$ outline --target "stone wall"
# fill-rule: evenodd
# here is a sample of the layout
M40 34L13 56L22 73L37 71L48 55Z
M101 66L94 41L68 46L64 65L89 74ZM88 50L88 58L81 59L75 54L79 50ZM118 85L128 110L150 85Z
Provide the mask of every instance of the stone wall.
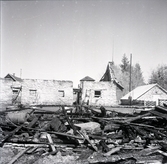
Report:
M20 83L21 82L15 82L11 80L0 79L0 107L20 103L24 105L72 105L73 101L73 82L71 81L67 81L47 80L42 80L36 79L38 80L31 79L27 79ZM21 92L20 90L19 88L21 88Z
M13 90L15 90L12 88L20 88L21 84L20 86L20 83L16 82L14 82L11 80L4 79L0 79L0 107L3 107L7 105L12 105L13 101L14 99L15 101L16 96L17 95L13 94ZM18 98L19 100L19 97Z
M111 82L106 82L108 81L102 82L97 82L87 81L83 81L81 87L82 85L82 93L81 102L84 103L95 106L110 106L117 105L116 90L116 85Z
M34 80L30 79L25 79L27 80L23 80L22 85L22 96L21 102L24 104L44 105L72 105L73 101L73 82L71 81L66 81L48 80L42 80L38 79Z

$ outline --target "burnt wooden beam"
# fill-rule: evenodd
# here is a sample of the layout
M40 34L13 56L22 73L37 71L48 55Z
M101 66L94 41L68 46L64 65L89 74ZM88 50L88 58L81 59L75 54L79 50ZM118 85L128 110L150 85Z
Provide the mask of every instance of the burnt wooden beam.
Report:
M68 123L73 130L74 131L74 135L78 134L77 133L77 130L75 126L74 127L73 123L69 118L65 110L64 106L62 106L63 114L64 114L66 118Z
M105 142L104 140L101 140L99 144L102 146L102 150L105 152L109 152L110 149L109 148Z
M115 153L120 151L122 149L121 145L120 147L115 147L111 149L111 150L104 154L102 155L106 157L109 156L110 156Z
M135 126L132 127L136 130L137 133L141 135L145 138L150 138L147 132L139 127Z
M141 115L127 119L122 122L124 123L128 123L134 121L135 121L144 117L152 115L150 114L152 113L148 113Z
M160 106L156 106L155 109L155 110L159 112L166 113L167 115L167 108L165 107Z
M27 127L30 128L31 128L35 125L39 118L40 117L34 117L32 121L29 123Z
M77 136L68 134L66 133L56 132L50 131L46 131L40 130L40 132L46 132L52 134L59 135L72 138L77 139L83 140L85 138Z
M89 137L84 130L84 132L79 131L81 132L80 133L84 138L91 146L95 151L98 151L97 147L90 141Z
M18 158L19 158L25 153L33 147L29 147L21 151L15 156L13 158L8 164L12 164L15 163L16 160L17 162Z
M23 127L23 124L19 126L13 130L14 131L8 132L10 133L6 135L1 141L0 146L2 146L5 141L6 141L16 133Z
M49 142L50 147L51 147L53 153L56 152L56 149L53 144L53 141L50 134L47 133L47 137Z
M106 140L107 138L107 136L102 136L104 135L101 136L97 135L89 134L89 138L90 137L94 139L102 140Z
M42 142L36 143L23 143L15 142L17 143L13 142L8 142L4 144L4 147L11 147L9 148L14 147L39 147L48 148L50 145L47 143L40 143ZM55 142L51 145L53 145L57 148L62 148L69 147L76 148L76 145L72 144L58 143Z
M157 128L151 125L144 124L134 123L130 123L130 125L139 126L144 128L146 128L144 127L153 129L158 130L164 130L164 128Z
M108 123L108 124L104 126L104 131L112 131L120 129L120 124L110 123Z
M166 137L166 134L163 134L162 132L159 132L158 130L153 129L146 127L145 128L147 131L153 132L155 134L155 136L158 139L162 138L160 136ZM159 135L161 135L159 136Z
M156 111L150 111L150 113L165 119L167 120L167 114Z

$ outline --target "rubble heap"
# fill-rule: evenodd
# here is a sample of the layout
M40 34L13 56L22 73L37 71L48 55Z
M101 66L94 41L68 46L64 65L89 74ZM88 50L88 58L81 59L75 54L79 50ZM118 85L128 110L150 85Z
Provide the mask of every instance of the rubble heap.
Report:
M15 148L13 149L21 148L20 151L15 152L12 157L4 162L14 163L22 156L27 157L33 154L34 158L30 163L48 163L48 157L51 159L55 157L54 162L60 163L58 156L63 158L69 156L75 158L70 158L70 162L78 164L81 163L89 164L104 163L121 163L119 164L128 163L165 163L167 160L167 107L165 103L164 106L157 106L148 111L143 111L139 113L129 114L125 114L107 110L103 107L98 108L94 108L90 106L77 106L70 107L60 106L58 111L53 112L45 111L38 108L23 108L15 110L8 110L1 112L0 121L0 138L1 148Z

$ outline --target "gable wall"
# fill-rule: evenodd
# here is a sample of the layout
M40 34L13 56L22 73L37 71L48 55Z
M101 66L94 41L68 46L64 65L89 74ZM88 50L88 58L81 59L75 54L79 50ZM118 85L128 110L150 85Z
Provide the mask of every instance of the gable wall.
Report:
M117 105L116 92L116 85L111 82L94 82L84 81L82 84L82 93L81 102L83 103L87 103L89 100L89 105L96 106L108 106ZM95 90L97 90L101 91L101 97L95 97Z
M139 100L152 101L156 101L155 97L157 97L159 99L167 99L167 93L165 93L162 89L157 86L154 87L146 93L139 98L137 99Z

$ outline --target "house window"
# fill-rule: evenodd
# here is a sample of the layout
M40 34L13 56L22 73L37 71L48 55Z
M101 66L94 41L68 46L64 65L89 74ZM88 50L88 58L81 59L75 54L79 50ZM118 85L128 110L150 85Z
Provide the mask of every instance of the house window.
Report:
M59 97L65 97L65 94L63 90L60 90L58 91Z
M31 89L30 91L29 89L29 94L32 96L36 96L36 94L37 90L35 90Z
M12 90L13 94L18 94L19 92L19 90L18 89L14 89Z
M94 97L98 97L96 98L101 97L101 91L95 91L94 93Z

